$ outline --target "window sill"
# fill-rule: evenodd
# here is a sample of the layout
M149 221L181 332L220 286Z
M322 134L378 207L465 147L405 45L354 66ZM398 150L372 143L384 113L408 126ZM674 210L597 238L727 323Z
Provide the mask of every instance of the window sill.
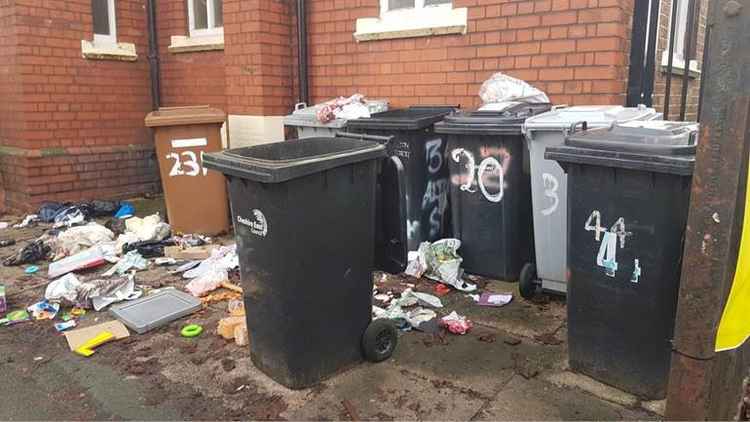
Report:
M224 50L224 39L223 35L219 35L215 36L201 36L197 37L179 36L171 36L171 43L168 47L168 51L171 53L179 53L194 52L209 51Z
M673 62L672 71L672 75L680 76L684 75L685 69L685 62L680 58L674 55ZM699 78L701 74L701 70L698 68L698 64L696 60L690 60L689 67L689 78ZM661 63L661 69L662 73L668 73L668 61L669 57L668 52L664 52L662 56Z
M131 43L120 43L109 45L95 45L93 42L85 40L81 40L81 47L82 57L87 59L98 60L132 61L136 61L137 57L135 44Z
M388 12L385 16L378 18L361 18L356 20L356 31L353 35L357 42L365 41L404 38L421 37L427 36L451 34L465 34L467 29L467 19L468 13L467 8L453 8L438 7L425 9Z

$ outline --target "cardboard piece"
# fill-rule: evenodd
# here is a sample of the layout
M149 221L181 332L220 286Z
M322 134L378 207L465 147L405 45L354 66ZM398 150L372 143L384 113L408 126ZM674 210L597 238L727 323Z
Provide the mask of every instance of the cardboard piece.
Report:
M181 260L203 260L209 258L213 249L217 247L216 245L202 245L183 249L179 246L168 246L164 248L165 257Z
M115 336L115 340L129 337L130 334L126 326L119 321L114 320L88 327L67 331L64 334L68 343L70 350L74 351L79 348L98 335L103 332L110 332Z

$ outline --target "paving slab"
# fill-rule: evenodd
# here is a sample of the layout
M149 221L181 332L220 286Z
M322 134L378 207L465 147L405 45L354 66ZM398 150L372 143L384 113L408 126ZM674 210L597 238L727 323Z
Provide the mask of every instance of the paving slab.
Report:
M527 380L517 375L509 383L477 416L476 420L632 420L655 420L656 416L641 410L628 408L604 401L579 389L571 387L562 387L536 379Z

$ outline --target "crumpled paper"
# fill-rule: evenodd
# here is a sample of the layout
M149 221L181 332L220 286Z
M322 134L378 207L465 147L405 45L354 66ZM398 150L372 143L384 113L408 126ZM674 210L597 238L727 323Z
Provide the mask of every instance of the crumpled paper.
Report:
M497 72L484 82L480 88L479 95L485 105L497 103L519 102L528 103L549 103L549 99L545 93L522 80L507 75L501 72ZM481 107L481 110L488 110L492 108ZM504 104L502 108L507 107Z
M419 247L417 252L409 252L409 263L405 271L406 274L419 278L423 276L431 279L451 286L461 291L468 292L476 290L477 286L462 279L463 273L461 266L462 260L457 251L461 245L460 239L446 238L432 243L428 242L422 242Z
M137 270L145 270L148 266L148 262L137 250L132 250L126 254L114 265L108 270L101 275L107 277L113 276L115 272L120 275L122 275L132 269Z

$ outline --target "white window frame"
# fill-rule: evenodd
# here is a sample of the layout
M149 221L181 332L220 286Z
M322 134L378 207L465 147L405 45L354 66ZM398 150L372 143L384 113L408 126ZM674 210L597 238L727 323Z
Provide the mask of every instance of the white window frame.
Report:
M99 34L93 33L93 43L98 46L105 45L117 45L116 11L115 0L107 0L108 19L110 34ZM93 15L93 9L91 14Z
M434 16L443 15L453 9L453 2L434 5L425 5L425 0L414 0L414 7L389 10L388 6L389 0L380 0L380 19L428 19Z
M701 73L696 59L691 59L687 65L684 55L684 50L686 41L685 32L688 22L689 4L689 0L671 0L678 3L676 15L670 17L669 25L667 28L667 42L662 53L661 62L662 68L666 71L668 67L669 55L670 34L672 23L672 19L677 19L675 27L675 37L673 55L673 73L682 74L687 66L691 75L697 75ZM698 24L694 22L695 28L693 29L698 30Z
M214 2L217 0L207 0L207 29L195 29L195 19L194 4L193 0L186 0L188 12L189 36L192 37L219 36L223 36L223 26L217 27L215 23L214 8L215 10Z

